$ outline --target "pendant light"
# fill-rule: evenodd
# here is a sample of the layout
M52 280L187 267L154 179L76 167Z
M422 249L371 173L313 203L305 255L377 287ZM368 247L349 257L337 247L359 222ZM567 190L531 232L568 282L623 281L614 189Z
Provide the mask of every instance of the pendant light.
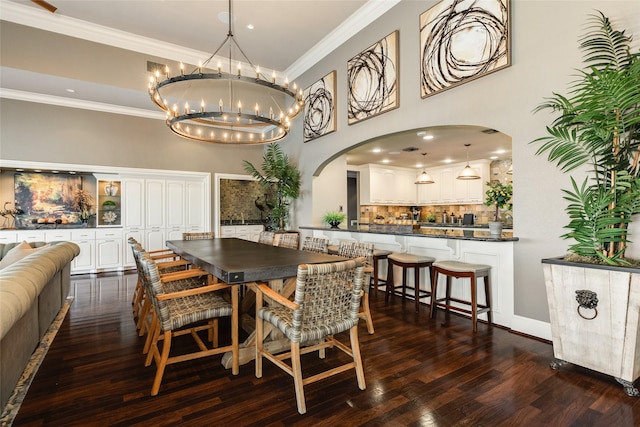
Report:
M435 182L434 181L426 171L427 170L423 169L423 172L420 174L415 182L415 184L432 184ZM422 153L423 157L427 155L427 153Z
M471 144L464 144L466 148L467 159L467 163L464 169L458 174L457 179L464 180L472 180L479 179L481 178L479 174L475 169L471 167L469 163L469 159L468 148Z

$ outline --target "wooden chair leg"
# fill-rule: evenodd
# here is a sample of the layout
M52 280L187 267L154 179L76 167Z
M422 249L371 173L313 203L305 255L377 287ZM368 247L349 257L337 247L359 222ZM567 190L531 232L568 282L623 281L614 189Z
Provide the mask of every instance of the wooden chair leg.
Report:
M394 287L393 266L394 266L390 261L388 264L386 283L385 292L385 303L388 303L391 295L392 297L395 291Z
M373 334L375 332L372 320L369 301L369 293L363 293L361 301L362 301L363 311L360 317L364 318L366 322L367 328L369 334Z
M471 285L470 283L471 293L471 305L472 329L473 333L477 333L477 280L474 274L470 277Z
M256 312L255 335L255 344L256 348L255 363L255 374L256 378L262 378L262 364L263 342L263 336L264 320L257 316L257 311L262 307L263 303L263 299L262 292L256 292Z
M291 342L291 354L292 372L294 380L294 385L298 410L299 414L306 414L306 405L304 393L303 384L302 372L300 360L300 346L298 342Z
M437 297L437 287L438 273L433 267L431 270L431 297L430 314L430 318L434 318L436 313Z
M155 396L158 394L160 386L166 366L169 355L171 345L172 333L171 331L166 331L164 334L162 353L157 364L157 368L151 392L151 396Z
M415 311L419 313L420 291L420 269L417 265L414 269L414 293Z
M355 367L358 385L361 390L365 390L366 386L363 367L361 357L359 346L359 342L357 326L350 329L350 335L351 349L353 356Z
M143 350L143 354L148 354L157 328L159 327L159 323L156 316L155 312L152 312L152 317L150 322L148 331Z
M232 375L239 375L239 290L239 286L231 286L231 302L232 306L231 327L232 355Z
M492 325L492 309L491 300L490 279L488 275L483 277L484 281L485 290L486 304L489 309L487 312L487 316L489 325Z

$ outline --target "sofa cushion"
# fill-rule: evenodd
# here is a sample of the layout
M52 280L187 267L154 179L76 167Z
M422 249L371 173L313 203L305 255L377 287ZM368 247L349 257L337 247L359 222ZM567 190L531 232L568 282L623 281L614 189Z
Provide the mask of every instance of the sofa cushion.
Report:
M46 247L50 245L33 248L31 246L28 242L24 241L10 250L9 250L5 256L0 260L0 270L24 258L25 257Z

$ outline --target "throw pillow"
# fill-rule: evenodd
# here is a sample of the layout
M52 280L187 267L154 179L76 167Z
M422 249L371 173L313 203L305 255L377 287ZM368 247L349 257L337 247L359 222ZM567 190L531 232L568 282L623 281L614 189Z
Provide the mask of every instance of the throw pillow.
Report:
M48 244L38 248L32 248L28 242L24 241L8 251L6 255L0 261L0 270L9 266L29 255L51 245Z

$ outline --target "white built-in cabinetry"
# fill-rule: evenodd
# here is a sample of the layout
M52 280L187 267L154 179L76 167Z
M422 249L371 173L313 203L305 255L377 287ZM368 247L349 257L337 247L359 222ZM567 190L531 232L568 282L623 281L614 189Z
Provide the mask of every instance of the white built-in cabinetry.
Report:
M490 160L477 160L469 164L479 172L481 178L474 180L457 180L457 175L466 165L466 163L455 164L426 169L434 180L434 184L414 184L421 171L406 168L382 166L370 164L359 167L360 199L360 205L420 205L443 204L476 204L483 203L486 190L486 182L490 180Z
M61 241L72 241L80 247L80 254L73 260L71 268L72 273L90 273L128 269L135 266L128 238L133 237L148 250L164 249L166 240L182 239L182 232L206 232L210 230L211 215L210 190L210 173L141 170L130 168L115 168L95 167L97 180L119 182L120 186L117 194L121 202L121 226L113 226L93 228L73 228L18 230L0 230L0 243L5 243L42 241L46 242ZM20 168L34 168L64 170L88 170L87 166L74 165L46 164L16 161L6 166ZM103 186L98 185L99 196Z
M264 228L263 225L239 225L235 226L220 226L220 238L230 238L234 237L252 241L257 242L259 239L260 232L262 232Z

